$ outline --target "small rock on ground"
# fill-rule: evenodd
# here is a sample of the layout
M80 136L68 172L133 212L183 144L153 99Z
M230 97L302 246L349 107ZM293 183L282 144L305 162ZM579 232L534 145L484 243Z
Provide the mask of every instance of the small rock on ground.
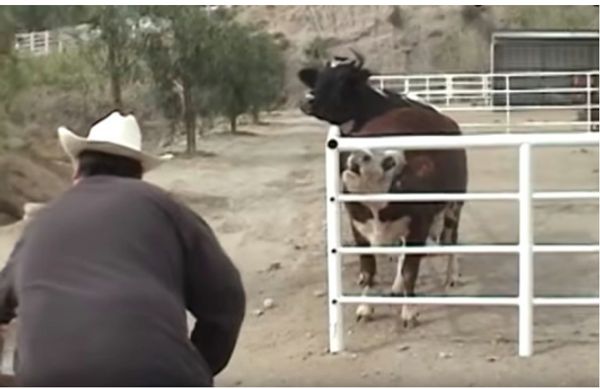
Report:
M272 262L267 269L267 272L271 272L274 271L282 269L280 268L282 267L280 262Z
M267 298L263 300L263 307L266 309L270 309L274 307L274 300L271 298Z
M445 352L443 351L438 353L438 358L444 359L448 359L453 357L453 354L450 352Z
M326 292L323 290L315 290L313 293L314 296L317 297L321 297L325 296Z
M397 347L397 351L401 351L399 352L405 351L410 349L410 345L401 345Z

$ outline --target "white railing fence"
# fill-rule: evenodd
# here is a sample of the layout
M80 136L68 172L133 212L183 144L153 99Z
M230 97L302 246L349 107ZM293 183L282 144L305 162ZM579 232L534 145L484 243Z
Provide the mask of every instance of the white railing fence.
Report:
M599 92L598 80L600 72L596 70L573 72L528 72L477 74L434 74L412 75L391 75L373 76L370 80L373 86L403 93L413 93L435 105L443 112L456 113L502 113L499 122L495 123L491 120L469 122L461 120L461 127L466 130L475 129L503 128L506 133L517 127L528 128L537 128L549 126L560 129L567 128L588 131L598 126ZM543 111L578 112L580 117L575 120L554 119L548 120L534 120L521 114L532 111L540 111L543 119Z
M411 92L418 94L423 98L436 105L449 106L454 104L467 103L476 103L479 105L490 105L489 99L490 95L486 91L490 89L491 83L488 74L418 74L416 75L393 75L371 76L372 83L382 89L387 89L403 93Z
M47 55L54 52L62 52L67 44L71 41L65 36L57 31L42 31L38 32L20 33L15 35L15 49L17 52L35 55Z
M489 134L454 136L415 136L407 137L397 136L357 138L341 137L339 127L333 126L329 131L326 149L326 178L329 317L329 351L334 353L344 350L342 304L406 304L470 305L495 306L499 305L516 306L519 310L519 355L524 357L532 355L533 335L533 307L537 305L557 305L600 306L600 298L562 297L534 297L533 286L533 254L542 252L585 253L598 253L600 245L536 245L533 238L532 219L532 199L600 199L600 190L572 192L532 192L531 149L536 146L577 146L584 145L599 146L600 135L591 133L505 134ZM341 203L351 201L383 201L478 200L517 200L519 204L519 243L515 245L467 245L423 247L346 247L341 245ZM402 194L384 194L352 195L340 193L339 152L363 149L445 149L471 147L519 147L519 192ZM519 294L515 297L376 297L343 295L342 287L342 256L362 253L397 255L404 253L426 253L431 254L454 253L516 253L519 257Z

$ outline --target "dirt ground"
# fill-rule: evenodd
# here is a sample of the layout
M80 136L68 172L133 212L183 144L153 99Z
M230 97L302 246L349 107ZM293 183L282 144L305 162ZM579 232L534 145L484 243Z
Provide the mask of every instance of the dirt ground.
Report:
M598 308L535 308L534 356L527 359L517 357L517 308L422 306L419 327L404 330L399 322L399 306L377 306L375 321L355 323L353 306L344 307L346 351L337 355L328 354L327 278L325 257L324 146L327 126L291 111L266 118L270 125L244 128L255 136L210 135L200 140L199 147L215 156L176 159L148 175L146 179L179 194L212 225L226 249L241 270L248 297L248 310L238 345L229 367L216 378L218 386L598 386ZM535 203L535 243L595 243L598 239L598 203L591 201L542 201ZM598 148L537 149L534 153L534 175L536 190L594 189L598 187ZM537 296L598 296L598 255L536 255L535 290ZM447 293L458 295L509 295L518 292L517 257L510 255L471 255L462 257L463 283ZM460 232L460 243L513 243L518 235L517 205L509 202L469 202L465 207ZM469 150L470 191L517 190L516 150L505 149ZM439 295L443 264L430 261L423 264L418 293ZM344 261L344 292L356 294L357 258L347 257ZM381 288L389 287L395 271L391 262L379 262ZM13 241L15 226L0 229L0 255L4 255ZM274 306L257 316L265 298L273 298Z

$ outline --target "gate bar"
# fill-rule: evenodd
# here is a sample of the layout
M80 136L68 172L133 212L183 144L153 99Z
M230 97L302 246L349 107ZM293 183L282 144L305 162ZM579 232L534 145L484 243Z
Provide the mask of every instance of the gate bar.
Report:
M335 141L339 151L348 151L366 149L392 149L396 148L429 150L430 149L444 149L478 147L496 147L519 146L525 143L535 146L567 146L598 145L600 137L597 133L570 133L538 133L534 134L520 133L505 134L451 135L410 136L386 136L385 143L376 137L337 137Z
M429 201L490 201L519 200L519 192L499 192L487 193L417 193L401 194L397 193L381 194L340 194L337 201L344 202L359 202L368 201L387 202L410 201L428 202ZM545 200L600 199L600 194L596 191L557 191L553 192L541 192L533 193L533 199Z
M328 253L327 257L328 277L329 313L329 350L332 354L343 350L343 317L342 304L338 301L339 297L342 293L342 263L339 249L341 245L340 208L340 203L335 199L339 192L339 162L338 151L332 145L331 141L328 141L325 149L327 187L326 192L327 197L326 200L327 239L327 247ZM337 135L339 131L337 128L331 132Z
M533 287L533 225L531 215L532 192L531 183L532 174L531 159L531 145L528 143L524 143L519 146L519 242L519 356L524 357L529 357L532 353L533 337L533 296L534 292Z
M508 244L504 245L458 245L424 246L409 246L405 247L399 246L391 246L387 247L381 246L341 246L338 250L339 254L348 255L373 254L382 255L417 254L446 254L451 253L480 254L484 253L505 254L514 254L520 252L520 245ZM549 245L533 245L533 252L538 253L598 253L600 250L600 245L594 244L566 245L551 244Z

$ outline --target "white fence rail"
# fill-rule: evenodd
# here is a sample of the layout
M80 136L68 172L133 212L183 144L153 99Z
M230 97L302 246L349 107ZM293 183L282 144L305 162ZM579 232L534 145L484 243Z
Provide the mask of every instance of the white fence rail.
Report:
M496 123L488 120L470 122L461 120L461 127L466 130L475 129L503 128L506 133L518 127L535 129L541 127L552 126L560 130L564 128L588 131L598 126L598 94L599 90L598 83L599 71L595 70L575 72L532 72L484 74L469 73L461 74L386 75L370 77L372 85L402 93L413 93L435 105L443 112L454 113L483 113L488 112L501 113ZM574 120L562 120L555 118L534 121L527 117L523 117L523 112L534 111L556 111L561 110L568 116L567 110L580 116Z
M327 236L329 312L329 352L338 352L344 349L342 304L405 304L472 305L500 305L517 306L519 310L519 355L524 357L533 354L533 306L538 305L555 305L600 306L600 298L535 297L533 285L533 252L595 253L600 251L600 244L590 245L534 245L532 224L532 199L566 199L573 198L600 199L600 190L573 192L546 192L532 193L531 148L537 146L574 146L585 145L599 146L600 135L592 133L508 134L489 134L454 136L415 136L407 137L397 136L357 138L341 137L339 127L333 126L329 131L326 149ZM519 204L519 241L517 245L469 245L422 247L344 247L341 243L341 203L349 201L378 201L382 199L389 201L471 200L517 200ZM349 195L340 193L339 152L363 149L438 149L480 147L502 147L519 147L519 192L480 193L398 194L381 194ZM375 297L344 295L342 289L342 256L362 253L397 255L404 253L519 253L519 292L517 297Z
M64 49L71 41L65 36L56 31L41 31L39 32L20 33L15 35L15 49L17 52L35 55L47 55L54 52L62 52Z

